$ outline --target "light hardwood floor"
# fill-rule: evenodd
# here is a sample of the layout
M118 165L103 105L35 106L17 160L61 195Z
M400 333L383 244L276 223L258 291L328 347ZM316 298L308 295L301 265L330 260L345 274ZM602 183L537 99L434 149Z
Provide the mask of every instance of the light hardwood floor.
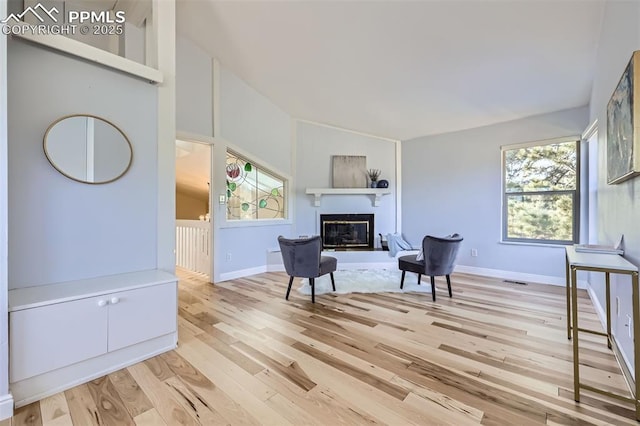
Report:
M197 275L181 272L179 306L179 344L178 349L16 410L14 418L0 425L185 425L252 424L288 425L317 424L519 425L636 424L631 405L584 392L581 405L572 400L572 347L566 337L564 287L508 284L498 280L462 274L452 275L453 299L448 299L443 281L438 280L438 301L433 303L429 294L380 294L320 295L314 305L294 289L288 302L284 300L287 278L283 273L266 273L211 286ZM616 361L601 336L581 336L581 372L586 382L628 395ZM587 294L580 291L580 327L601 328Z

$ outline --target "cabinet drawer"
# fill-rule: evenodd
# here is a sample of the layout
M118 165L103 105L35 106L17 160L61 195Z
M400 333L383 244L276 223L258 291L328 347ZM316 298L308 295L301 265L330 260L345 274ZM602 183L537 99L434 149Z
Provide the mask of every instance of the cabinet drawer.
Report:
M11 312L10 317L10 382L16 382L52 370L103 354L107 351L107 305L99 306L99 302L105 302L106 297L96 297Z
M108 351L114 351L131 345L176 331L177 327L177 284L173 282L139 289L115 293L111 297L109 308L108 333Z

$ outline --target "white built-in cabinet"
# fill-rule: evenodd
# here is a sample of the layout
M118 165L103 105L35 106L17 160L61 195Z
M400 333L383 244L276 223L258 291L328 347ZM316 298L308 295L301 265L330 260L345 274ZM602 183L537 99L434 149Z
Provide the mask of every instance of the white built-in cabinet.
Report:
M10 385L17 407L174 348L177 342L177 278L165 271L151 270L14 290L9 291L10 349Z

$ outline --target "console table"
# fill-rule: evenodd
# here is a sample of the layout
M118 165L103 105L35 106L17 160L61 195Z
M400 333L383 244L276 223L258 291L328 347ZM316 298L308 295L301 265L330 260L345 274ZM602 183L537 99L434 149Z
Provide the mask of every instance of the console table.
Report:
M640 380L640 351L634 349L634 355L635 375L634 379L635 387L632 391L633 397L629 398L580 383L579 368L579 346L578 331L606 336L608 348L612 347L610 296L610 273L631 275L632 283L633 315L633 327L634 347L640 342L640 312L638 268L619 255L587 252L577 252L574 246L566 246L566 286L567 308L567 330L568 338L573 340L574 394L575 402L580 402L580 388L634 403L636 410L636 419L640 421ZM578 323L577 290L577 274L578 270L605 273L606 311L606 333L587 329L579 328Z

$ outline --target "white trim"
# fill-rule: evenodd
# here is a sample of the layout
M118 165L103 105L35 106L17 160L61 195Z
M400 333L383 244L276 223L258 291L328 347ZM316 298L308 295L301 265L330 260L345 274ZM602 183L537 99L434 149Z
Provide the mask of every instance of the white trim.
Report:
M493 269L461 265L457 265L454 272L464 273L502 279L527 282L560 286L565 287L566 285L565 277L559 277L543 275L524 273L519 272ZM587 287L587 282L579 279L578 288L583 289Z
M314 195L314 207L321 207L321 199L322 195L374 195L372 207L378 207L380 204L380 200L383 195L391 194L391 188L306 188L305 194L310 195Z
M213 137L205 135L201 135L193 133L186 132L181 130L177 130L176 140L187 142L206 144L213 145L215 140Z
M521 242L508 240L505 234L506 208L505 209L506 178L505 174L506 168L506 152L508 151L535 146L542 146L554 144L576 142L580 143L581 141L580 136L576 135L574 136L567 136L513 144L500 146L501 154L501 197L499 215L500 213L500 243L504 243ZM580 195L580 188L575 189L576 195ZM580 176L576 177L578 183L581 181ZM582 163L579 157L577 160L578 164ZM580 151L577 145L578 152ZM580 231L578 228L578 235ZM541 244L545 244L543 241Z
M553 244L540 242L516 241L497 241L498 244L508 245L531 246L550 248L556 248L564 250L568 244ZM569 244L572 245L574 244Z
M305 119L296 118L294 117L293 119L299 122L314 125L333 129L358 135L376 139L382 140L399 144L401 141L398 139L389 138L370 134L354 130L344 128L337 126Z
M500 146L501 151L505 151L524 148L534 146L541 146L562 143L566 143L580 141L582 136L578 135L571 135L562 137L532 141Z
M214 152L215 146L215 139L210 136L203 135L177 130L176 140L179 140L191 143L196 143L208 145L210 153L209 182L209 212L212 217L209 221L209 230L210 234L209 243L210 262L209 277L210 281L214 282L215 246L215 232L216 228L215 223L218 210L218 198L214 195L216 191L214 166L215 156Z
M598 122L597 117L585 130L581 135L581 139L584 141L588 141L594 134L598 132Z
M292 220L287 218L288 219L257 219L235 220L224 220L223 224L218 228L222 229L235 228L251 227L270 226L289 225L293 224Z
M7 215L8 209L7 195L8 191L8 139L7 96L7 36L0 32L0 318L4 319L0 323L0 420L13 416L13 400L9 391L9 349L8 326L8 221ZM7 13L7 2L3 0L0 3L0 17L5 17Z
M296 193L297 163L297 124L296 120L291 119L291 136L290 134L291 142L291 154L290 158L291 170L291 179L288 183L288 188L285 189L289 195L289 199L287 200L288 212L284 215L291 220L293 225L295 219L296 207L295 196L291 195Z
M461 265L457 265L454 272L469 274L487 277L542 284L566 287L565 277L558 277L502 270L483 268ZM377 269L397 269L397 258L391 258L386 262L347 262L340 260L338 264L338 270ZM284 271L284 265L280 262L266 265L266 272L273 272ZM587 281L581 280L578 283L578 288L585 289L588 287ZM280 252L278 248L269 249L269 253L273 253ZM261 270L255 273L265 272L262 267L252 269ZM238 274L251 271L247 269L248 270L238 271ZM241 275L246 276L251 274Z
M14 402L13 398L11 394L10 394L0 396L0 421L9 418L13 416Z
M281 263L277 264L270 264L266 265L266 272L284 272L285 270L284 265Z
M131 60L67 37L53 34L31 34L27 32L13 36L44 46L93 62L124 72L152 83L163 83L163 74L158 70Z
M157 166L157 175L156 179L157 187L156 227L157 231L156 252L156 268L174 273L176 262L176 230L175 226L176 168L175 148L176 126L176 64L175 51L176 41L175 18L175 1L153 0L152 7L152 30L150 34L154 44L158 68L164 76L164 82L157 87L157 154L156 158Z
M267 265L263 265L256 267L250 268L233 271L220 274L219 281L217 282L222 282L254 275L262 273L267 272Z
M586 288L589 296L595 309L599 319L605 331L607 329L606 322L606 316L605 311L603 307L597 297L590 283L589 283Z
M402 154L401 143L397 143L395 151L396 159L396 174L395 178L396 182L395 187L396 211L396 220L395 233L402 233Z
M212 121L212 134L214 138L220 138L222 133L221 134L220 109L221 102L220 99L220 89L221 85L220 80L221 68L220 63L216 58L212 58L212 113L213 114Z
M397 259L393 259L388 262L348 262L340 261L338 264L338 270L379 270L377 269L388 270L397 269ZM277 264L271 264L267 265L267 272L285 272L284 265L281 263Z
M12 384L16 407L23 406L89 381L171 350L177 347L177 332L162 336L87 360L20 381Z
M614 342L613 344L618 348L614 352L619 355L622 359L621 361L624 362L625 366L629 371L631 380L635 377L635 370L633 365L623 350L621 350L622 346L620 345L619 341L615 335L612 336ZM630 390L633 387L629 386ZM624 374L624 367L623 369L623 376ZM606 330L606 324L605 327ZM626 375L625 378L626 380Z
M605 308L601 304L590 283L587 286L587 291L601 324L604 330L607 330ZM621 346L618 340L615 335L612 336L614 344L619 349L613 352L619 355L622 359L621 361L625 363L626 368L631 372L631 378L635 377L633 365L626 355L624 351L620 350Z

